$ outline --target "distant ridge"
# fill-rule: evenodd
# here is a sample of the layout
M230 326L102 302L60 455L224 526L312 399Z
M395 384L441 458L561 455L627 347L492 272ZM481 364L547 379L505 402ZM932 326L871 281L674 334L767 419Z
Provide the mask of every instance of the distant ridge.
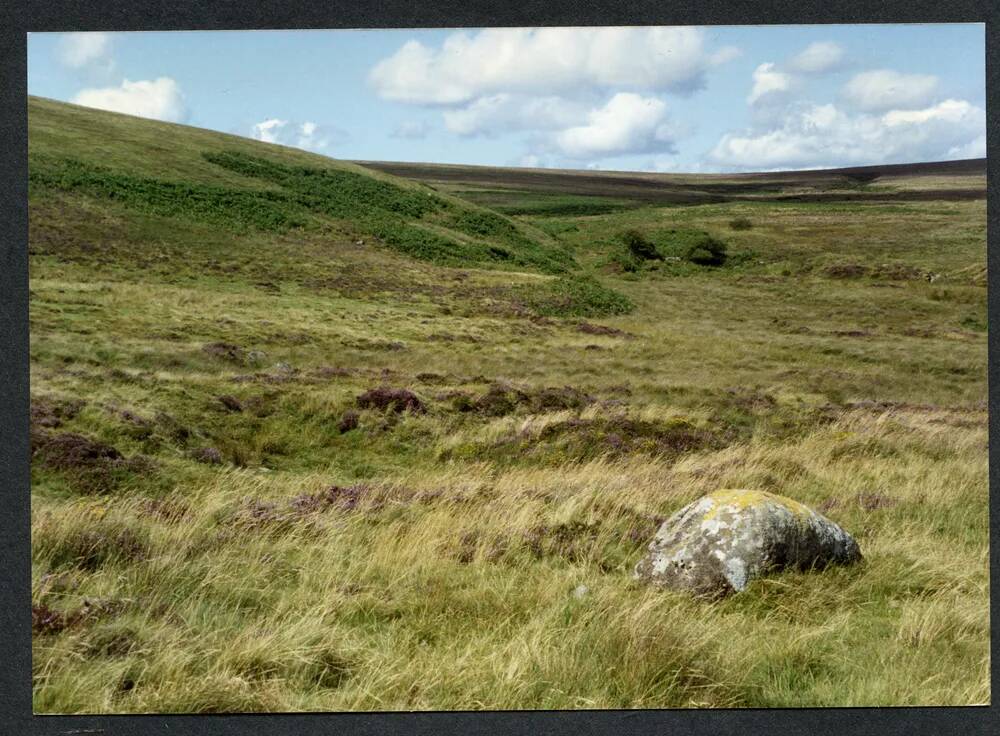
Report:
M433 167L445 170L450 169L504 171L554 172L590 176L643 176L672 178L677 177L696 177L703 180L744 178L791 179L808 179L820 175L840 175L873 174L880 176L963 175L985 175L987 158L975 158L943 161L883 164L849 167L753 172L712 173L631 171L627 170L557 169L521 167L498 167L470 164L447 164L441 163L352 160L351 163L384 171L409 169L419 167Z
M548 169L373 161L353 161L358 165L377 171L434 185L439 184L456 190L462 187L490 187L597 197L611 197L647 204L707 204L741 200L851 202L860 201L875 202L985 199L986 158L963 160L866 166L794 171L718 174L698 174ZM929 177L948 177L954 181L934 182ZM928 176L926 185L912 180Z
M850 175L861 174L875 174L879 176L966 175L986 175L987 158L975 158L943 161L877 165L781 172L776 175L793 177L797 175L834 174ZM753 176L758 174L749 174Z

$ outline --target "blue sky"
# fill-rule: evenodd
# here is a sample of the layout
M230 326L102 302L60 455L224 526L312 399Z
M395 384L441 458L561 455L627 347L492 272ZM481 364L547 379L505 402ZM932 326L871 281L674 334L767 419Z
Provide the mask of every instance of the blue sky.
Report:
M985 156L985 37L983 24L935 25L720 26L716 27L104 33L33 33L28 36L28 93L311 149L336 158L609 169L707 172L825 167Z

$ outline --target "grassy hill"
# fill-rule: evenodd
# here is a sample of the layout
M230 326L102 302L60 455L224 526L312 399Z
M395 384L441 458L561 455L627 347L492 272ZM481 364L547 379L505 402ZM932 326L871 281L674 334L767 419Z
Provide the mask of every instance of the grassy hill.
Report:
M33 693L37 712L126 712L963 704L989 701L985 201L946 194L979 186L953 170L906 180L924 198L794 201L771 195L688 205L553 188L411 182L344 162L221 134L33 99L29 101L32 466ZM757 581L743 594L711 604L633 583L630 572L661 520L700 495L725 486L780 492L821 510L857 537L866 563L820 573L787 573ZM714 247L725 254L716 263L698 254Z
M534 232L488 210L436 192L423 186L309 153L220 134L149 121L140 126L127 116L90 110L40 99L31 99L29 117L30 180L32 187L80 193L114 201L125 208L153 214L176 217L232 232L307 233L337 233L373 237L378 243L411 256L436 263L521 266L552 273L567 271L573 260L543 233Z

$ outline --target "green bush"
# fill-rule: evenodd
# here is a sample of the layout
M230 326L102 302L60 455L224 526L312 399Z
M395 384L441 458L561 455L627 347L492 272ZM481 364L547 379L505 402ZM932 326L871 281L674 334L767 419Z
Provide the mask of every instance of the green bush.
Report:
M651 242L639 231L633 229L623 232L620 236L622 241L634 257L641 260L663 260L664 256L658 251L655 245Z
M753 227L753 223L749 218L743 217L737 217L730 221L729 225L732 230L748 230Z
M728 254L726 244L706 231L688 228L674 228L655 232L653 239L659 253L663 254L666 260L683 262L703 266L719 266L728 262Z
M685 259L695 264L707 266L719 266L724 264L727 258L727 247L725 243L705 233L703 238L697 240L689 245L684 255Z
M641 271L643 266L643 261L639 260L629 250L619 249L611 253L607 258L606 265L610 266L612 269L626 273L637 273Z

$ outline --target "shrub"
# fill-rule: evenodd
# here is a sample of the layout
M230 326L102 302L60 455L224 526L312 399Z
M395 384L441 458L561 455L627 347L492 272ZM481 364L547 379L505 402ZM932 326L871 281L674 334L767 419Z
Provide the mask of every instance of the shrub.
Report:
M826 266L823 270L823 274L829 278L842 279L848 279L859 278L868 273L868 267L861 264L853 263L836 263Z
M638 273L643 269L644 261L635 257L628 249L616 249L610 253L605 264L610 272L617 273Z
M348 410L343 415L338 425L338 429L341 434L354 430L359 426L359 413L353 410Z
M190 453L190 457L194 460L201 463L213 465L221 464L223 460L222 456L219 450L213 447L202 447L194 450Z
M684 256L686 260L699 265L714 266L719 266L725 263L727 256L727 247L725 243L705 233L703 238L697 240L689 245Z
M702 266L719 266L728 262L729 258L726 244L706 231L692 228L677 228L657 232L655 238L658 251L664 255L666 261L681 261Z
M632 256L641 260L663 260L664 258L657 249L655 245L647 239L643 234L636 230L632 229L624 232L620 235L621 241L625 244Z
M396 413L407 411L414 413L426 413L426 408L421 400L412 392L406 389L386 387L377 387L367 391L356 398L357 407L364 409L374 409L382 411L390 410Z
M580 409L594 401L593 397L572 386L557 387L551 386L538 389L522 389L503 384L493 383L483 395L474 400L468 398L455 406L457 410L465 412L476 412L486 416L498 417L508 415L516 411L519 406L526 406L531 413L537 413L571 409Z
M75 418L80 411L84 407L86 402L80 399L59 400L46 397L31 396L30 416L31 426L39 428L56 428L62 426L64 421Z
M138 455L127 458L115 447L75 433L46 434L40 431L33 431L31 435L32 464L36 467L44 467L62 473L71 487L79 493L88 494L106 493L117 489L120 485L134 476L147 474L156 468L155 463L145 456Z
M729 225L732 230L750 230L753 226L752 221L748 218L744 217L737 217L730 221Z

